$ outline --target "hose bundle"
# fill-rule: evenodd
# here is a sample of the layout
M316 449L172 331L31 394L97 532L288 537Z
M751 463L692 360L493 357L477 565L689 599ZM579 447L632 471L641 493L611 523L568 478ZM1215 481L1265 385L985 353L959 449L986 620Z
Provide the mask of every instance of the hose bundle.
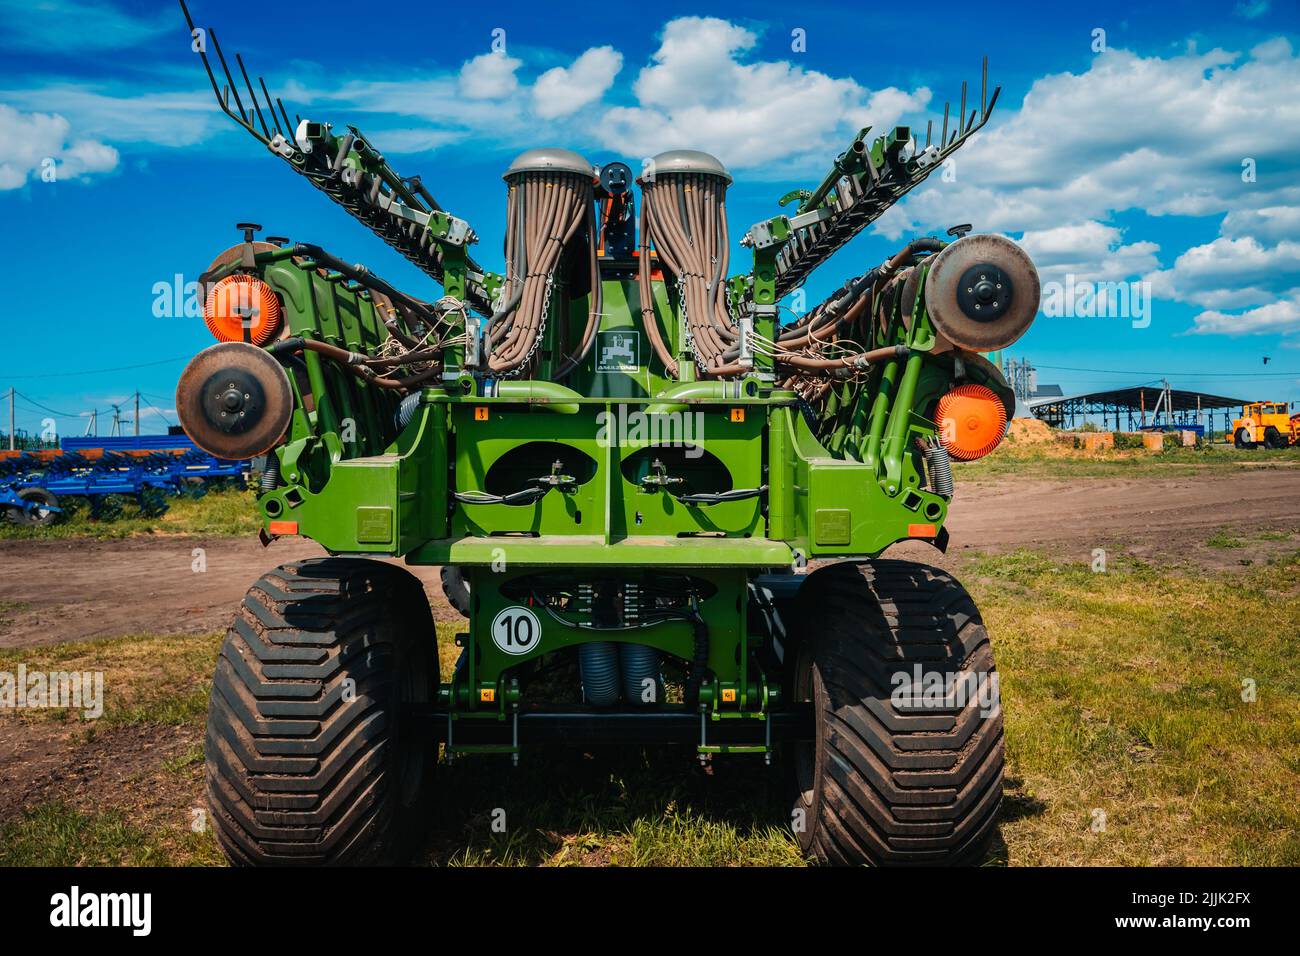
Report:
M714 377L744 373L748 366L727 360L726 352L738 342L739 334L727 306L725 281L729 259L729 243L725 207L726 179L719 175L699 173L661 173L643 182L642 254L640 258L640 277L643 319L649 339L671 375L677 368L663 341L654 314L650 286L650 262L646 244L652 242L663 266L676 277L688 333L700 372Z
M563 377L585 358L592 344L601 308L600 284L597 260L597 232L592 177L565 170L526 170L509 175L506 246L507 272L504 303L488 322L488 370L499 375L518 374L530 365L544 333L552 290L563 253L585 220L587 228L588 256L592 290L588 322L576 354L565 358L555 376Z

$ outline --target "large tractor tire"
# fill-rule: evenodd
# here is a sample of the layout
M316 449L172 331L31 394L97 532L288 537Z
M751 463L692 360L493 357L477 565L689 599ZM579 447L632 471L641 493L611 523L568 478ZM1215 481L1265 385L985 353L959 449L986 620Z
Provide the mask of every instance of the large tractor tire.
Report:
M1240 450L1252 450L1256 448L1256 443L1252 441L1248 441L1246 437L1246 430L1242 428L1238 428L1234 434L1234 447Z
M1274 426L1268 426L1265 432L1264 443L1265 447L1269 449L1282 449L1287 447L1288 441Z
M206 735L207 796L217 840L233 863L262 865L384 864L398 862L418 848L428 819L432 776L437 758L436 742L413 719L411 708L432 703L438 686L438 660L432 614L419 581L404 569L374 560L327 558L293 562L263 576L247 594L224 640L213 681Z
M470 617L471 609L470 588L468 582L460 568L453 566L443 566L440 570L440 581L445 597L452 608L466 618Z
M942 864L978 861L992 835L1003 788L1003 724L990 641L974 603L960 584L942 570L908 562L884 560L869 563L832 565L813 572L798 593L798 639L792 681L793 700L812 702L816 724L815 742L799 745L793 755L797 791L792 819L801 848L818 861L838 865ZM915 670L948 678L971 692L914 702L894 699L903 678L914 679Z

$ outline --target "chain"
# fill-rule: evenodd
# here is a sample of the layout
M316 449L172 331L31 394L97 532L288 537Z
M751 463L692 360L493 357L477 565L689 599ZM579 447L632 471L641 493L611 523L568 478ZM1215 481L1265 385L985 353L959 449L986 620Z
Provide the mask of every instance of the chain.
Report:
M544 296L541 314L541 319L537 333L529 350L525 356L515 367L504 373L502 377L513 378L520 376L528 368L540 345L544 338L551 306L552 295L554 284L554 272L546 276Z
M695 346L686 306L685 285L685 279L684 275L677 275L676 282L684 342L686 347L690 350L697 368L701 373L707 372L707 368L699 351Z

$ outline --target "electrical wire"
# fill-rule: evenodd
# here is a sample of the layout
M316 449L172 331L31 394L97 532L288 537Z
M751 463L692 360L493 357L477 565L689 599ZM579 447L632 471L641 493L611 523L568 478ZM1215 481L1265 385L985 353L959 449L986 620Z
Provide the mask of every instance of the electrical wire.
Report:
M1245 379L1268 376L1289 377L1300 377L1300 370L1284 372L1280 371L1268 372L1223 372L1130 370L1096 369L1048 365L1033 363L1033 368L1057 371L1069 371L1102 374L1123 375L1152 375L1168 377L1174 376L1190 378L1205 377L1215 377Z
M24 394L15 390L14 394L36 408L40 410L61 418L79 418L88 416L92 412L76 413L69 413L56 410L47 406ZM108 411L96 409L95 412L102 411Z
M149 401L147 397L141 394L141 397L145 399L145 404L156 413L159 417L163 418L164 422L169 426L173 424L170 419Z
M6 378L17 380L90 375L153 367L183 361L187 362L193 358L193 354L145 363L107 368L72 371L64 371L10 376Z

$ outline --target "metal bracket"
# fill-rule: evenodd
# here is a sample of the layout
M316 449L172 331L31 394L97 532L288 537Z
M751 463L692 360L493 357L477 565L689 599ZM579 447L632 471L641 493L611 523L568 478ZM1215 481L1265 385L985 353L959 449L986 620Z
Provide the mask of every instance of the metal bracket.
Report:
M738 359L741 364L752 368L754 360L753 345L754 322L752 314L743 314L738 318L739 334L739 345L740 351ZM759 310L757 305L755 311Z
M787 242L790 236L792 219L783 215L753 224L742 239L741 246L749 246L756 250L766 249Z
M478 315L470 313L466 317L465 329L466 341L463 368L478 369L481 363L482 327L484 322Z
M292 160L297 151L294 146L280 134L276 133L271 139L267 147L273 152L288 160Z
M825 206L788 218L789 226L792 232L808 227L833 216L838 210L830 206Z

